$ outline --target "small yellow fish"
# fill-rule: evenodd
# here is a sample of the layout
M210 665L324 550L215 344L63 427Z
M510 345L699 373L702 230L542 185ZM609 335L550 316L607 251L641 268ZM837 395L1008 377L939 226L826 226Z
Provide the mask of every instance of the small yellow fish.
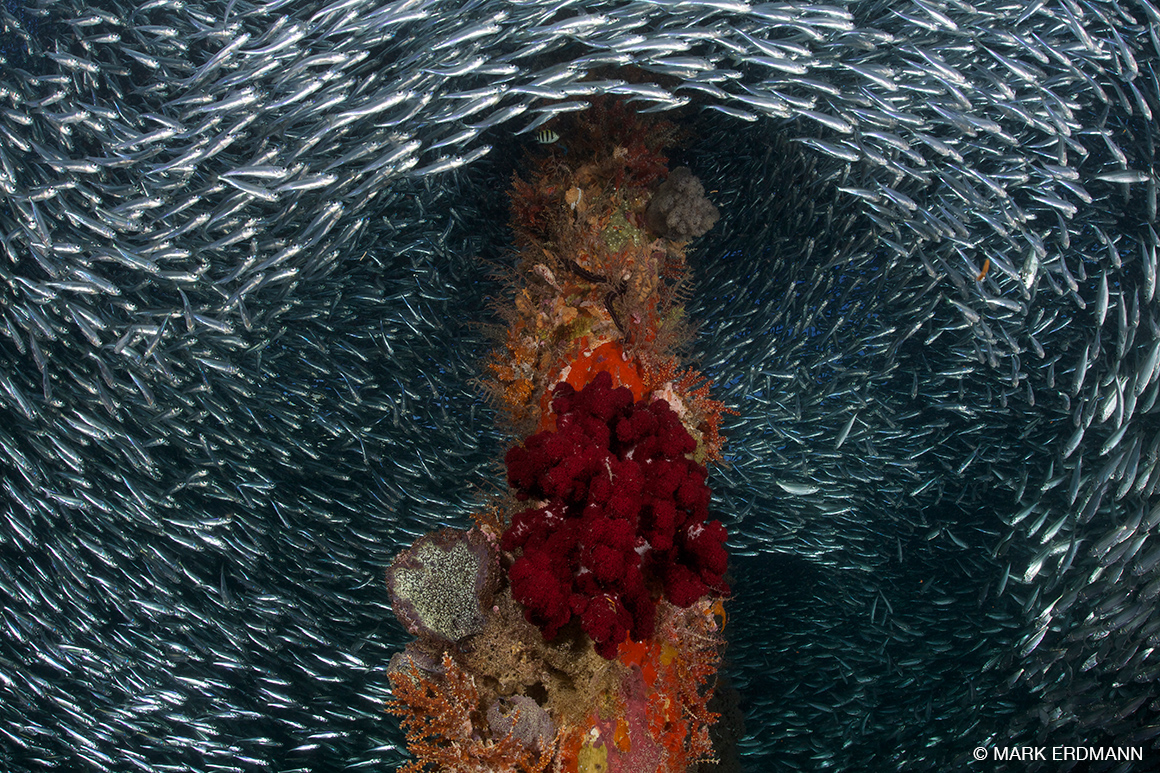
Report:
M535 137L539 144L547 145L557 142L560 138L558 134L554 131L549 129L543 129L536 133Z

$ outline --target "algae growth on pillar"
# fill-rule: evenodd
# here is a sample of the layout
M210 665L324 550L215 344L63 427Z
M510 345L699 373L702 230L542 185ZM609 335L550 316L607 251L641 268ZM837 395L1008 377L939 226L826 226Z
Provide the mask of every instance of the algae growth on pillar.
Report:
M413 759L406 771L683 771L716 758L711 731L720 716L713 709L728 595L726 530L709 512L708 465L721 460L720 417L730 409L710 397L710 384L679 357L693 333L684 313L687 244L713 227L720 216L691 169L668 167L664 151L682 138L675 124L638 115L624 102L601 99L550 128L563 141L533 148L509 195L517 258L504 305L496 310L504 327L485 366L484 387L517 441L504 456L508 491L481 505L471 530L428 535L398 556L387 573L392 606L415 640L391 660L389 712L401 718Z

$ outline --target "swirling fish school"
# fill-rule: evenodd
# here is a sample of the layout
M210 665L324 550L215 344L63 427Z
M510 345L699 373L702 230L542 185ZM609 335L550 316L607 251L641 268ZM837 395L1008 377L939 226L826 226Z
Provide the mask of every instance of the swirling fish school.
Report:
M507 329L487 365L489 393L526 440L505 456L512 494L477 516L470 543L487 543L504 576L496 592L460 603L469 618L483 608L485 620L455 641L415 629L420 638L394 659L389 670L394 696L387 709L401 718L414 759L405 770L466 770L561 771L682 771L715 755L710 730L719 717L710 707L721 650L727 561L724 526L709 519L705 463L720 458L719 419L728 409L710 397L700 374L680 366L675 347L688 337L681 304L686 244L712 227L718 213L688 169L668 171L662 149L678 137L674 125L637 116L620 102L596 100L588 111L568 116L569 153L536 154L529 180L514 179L511 212L520 257L513 281L514 307L501 310ZM403 554L388 574L393 593L408 562ZM475 587L474 576L458 587Z

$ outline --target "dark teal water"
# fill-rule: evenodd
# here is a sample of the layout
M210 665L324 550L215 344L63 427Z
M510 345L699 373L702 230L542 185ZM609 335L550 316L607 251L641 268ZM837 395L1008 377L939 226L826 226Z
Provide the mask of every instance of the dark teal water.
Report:
M528 5L253 5L240 2L126 8L4 6L0 43L0 270L0 762L5 769L310 770L389 768L404 760L399 729L382 711L388 658L406 641L388 606L382 574L395 553L429 528L466 524L470 511L501 484L506 436L476 384L512 262L504 191L532 140L522 130L548 101L522 90L576 86L558 66L620 48L687 104L672 114L694 134L671 158L700 176L723 218L693 249L689 315L700 327L688 353L738 415L727 420L727 464L713 470L714 514L729 526L733 582L727 668L744 720L739 759L744 770L1026 770L1034 764L971 761L975 747L1093 745L1151 749L1160 733L1157 698L1157 417L1154 193L1157 21L1151 6L1047 4L1026 9L872 3L829 8L602 5L594 29L563 26L573 12ZM447 118L497 83L512 92L465 118ZM761 112L777 92L796 100L780 115ZM751 39L779 43L779 70ZM215 68L213 56L248 33L232 58ZM445 154L464 163L452 172L430 171ZM738 75L705 80L703 63ZM747 123L710 106L761 114ZM622 37L658 34L660 49ZM1094 764L1074 770L1137 770L1141 767ZM478 134L433 149L474 124Z

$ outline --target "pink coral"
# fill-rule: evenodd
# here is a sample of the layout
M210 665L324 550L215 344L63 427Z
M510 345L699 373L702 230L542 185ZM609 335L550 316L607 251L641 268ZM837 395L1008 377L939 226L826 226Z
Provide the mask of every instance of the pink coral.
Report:
M601 372L579 392L565 382L557 386L552 406L557 416L557 429L530 436L522 447L511 448L505 458L510 483L521 500L536 500L541 505L516 513L501 542L504 551L523 550L508 572L513 595L524 607L526 616L549 639L576 617L603 657L612 659L626 635L640 640L653 634L656 597L663 593L673 603L686 608L707 593L728 593L722 579L726 569L725 528L717 521L707 522L709 497L705 468L690 459L696 443L666 401L635 402L628 388L612 388L611 376Z

